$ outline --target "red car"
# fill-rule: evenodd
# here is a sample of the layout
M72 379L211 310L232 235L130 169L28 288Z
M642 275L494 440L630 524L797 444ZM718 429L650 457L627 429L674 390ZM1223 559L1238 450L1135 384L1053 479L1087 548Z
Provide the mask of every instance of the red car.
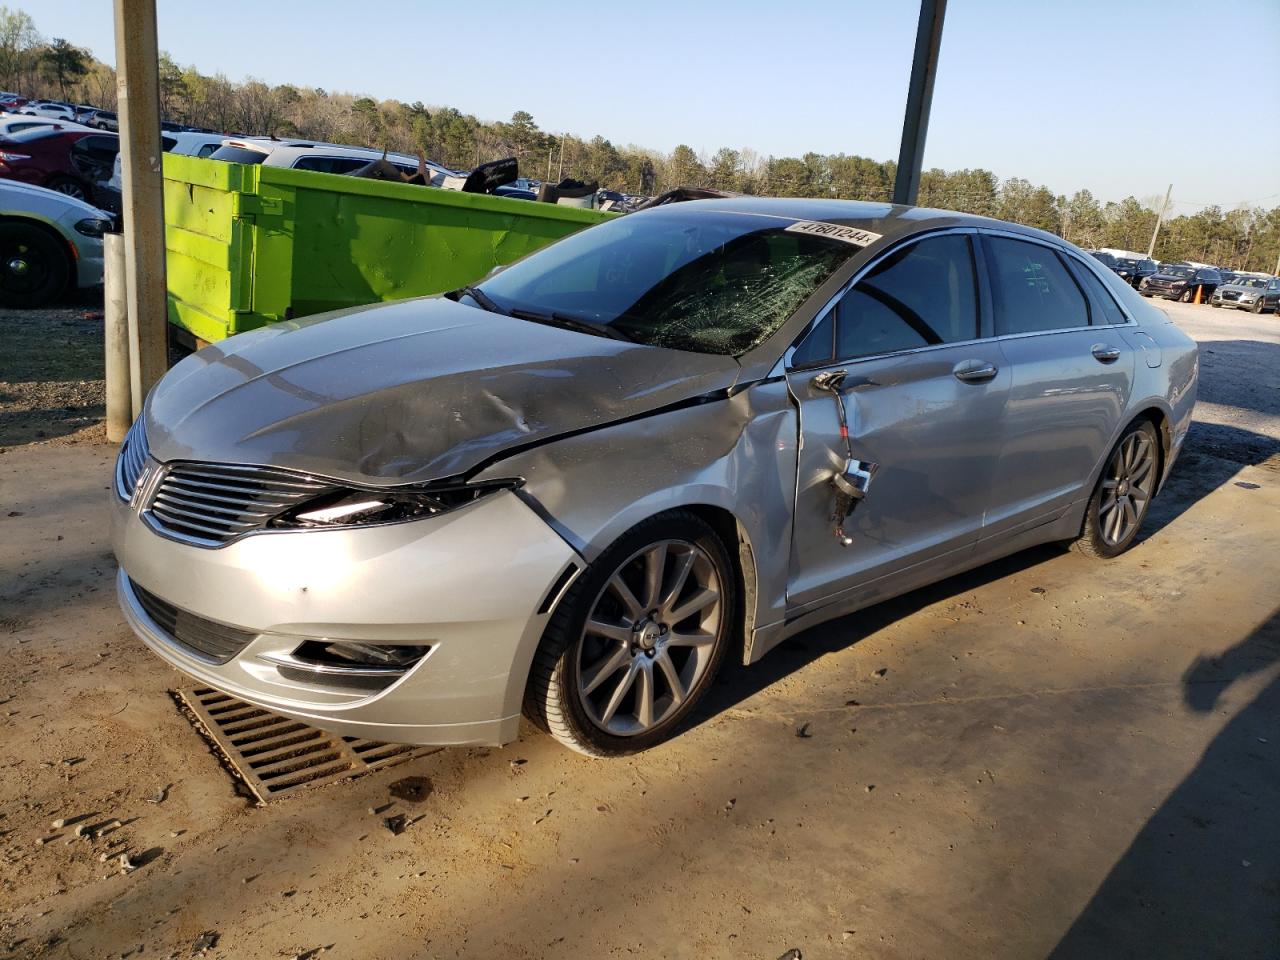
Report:
M0 177L45 187L93 203L95 182L110 178L119 143L118 135L104 132L69 129L55 125L24 130L0 140Z

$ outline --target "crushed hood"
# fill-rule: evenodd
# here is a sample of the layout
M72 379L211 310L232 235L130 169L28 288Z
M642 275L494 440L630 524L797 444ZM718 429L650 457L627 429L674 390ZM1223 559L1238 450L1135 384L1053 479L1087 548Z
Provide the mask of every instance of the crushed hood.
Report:
M735 359L628 343L498 315L439 297L374 306L265 328L207 347L177 364L152 391L145 411L148 442L156 459L269 465L362 483L413 483L456 476L512 448L631 417L732 386L740 369Z

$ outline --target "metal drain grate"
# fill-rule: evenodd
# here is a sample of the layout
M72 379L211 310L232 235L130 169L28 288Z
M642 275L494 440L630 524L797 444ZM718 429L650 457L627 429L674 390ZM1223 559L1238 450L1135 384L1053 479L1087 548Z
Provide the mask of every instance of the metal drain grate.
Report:
M440 751L442 748L393 744L334 735L244 702L211 688L193 687L173 692L199 731L214 744L228 769L240 779L261 804L301 789L355 777Z

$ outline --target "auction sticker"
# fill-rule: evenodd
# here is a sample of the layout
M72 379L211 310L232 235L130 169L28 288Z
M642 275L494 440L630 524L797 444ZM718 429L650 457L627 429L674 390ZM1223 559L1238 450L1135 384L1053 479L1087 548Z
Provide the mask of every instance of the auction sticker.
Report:
M786 231L803 233L842 241L860 247L865 247L883 238L881 234L842 225L816 221L800 220L785 228Z

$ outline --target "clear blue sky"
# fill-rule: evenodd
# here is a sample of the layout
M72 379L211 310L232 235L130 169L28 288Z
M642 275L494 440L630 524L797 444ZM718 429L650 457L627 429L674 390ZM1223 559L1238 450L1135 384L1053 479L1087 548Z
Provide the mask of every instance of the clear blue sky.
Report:
M157 0L160 44L179 62L210 72L455 107L491 121L528 109L542 128L668 150L682 141L707 154L722 146L753 148L765 155L843 152L896 160L918 8L912 0L726 0L619 4L545 0L535 3L314 0ZM947 14L925 166L990 168L1000 177L1021 176L1063 193L1086 187L1102 199L1154 196L1174 182L1175 212L1189 212L1205 204L1280 206L1280 0L1162 0L951 0ZM61 36L114 62L110 0L16 0L46 36Z

